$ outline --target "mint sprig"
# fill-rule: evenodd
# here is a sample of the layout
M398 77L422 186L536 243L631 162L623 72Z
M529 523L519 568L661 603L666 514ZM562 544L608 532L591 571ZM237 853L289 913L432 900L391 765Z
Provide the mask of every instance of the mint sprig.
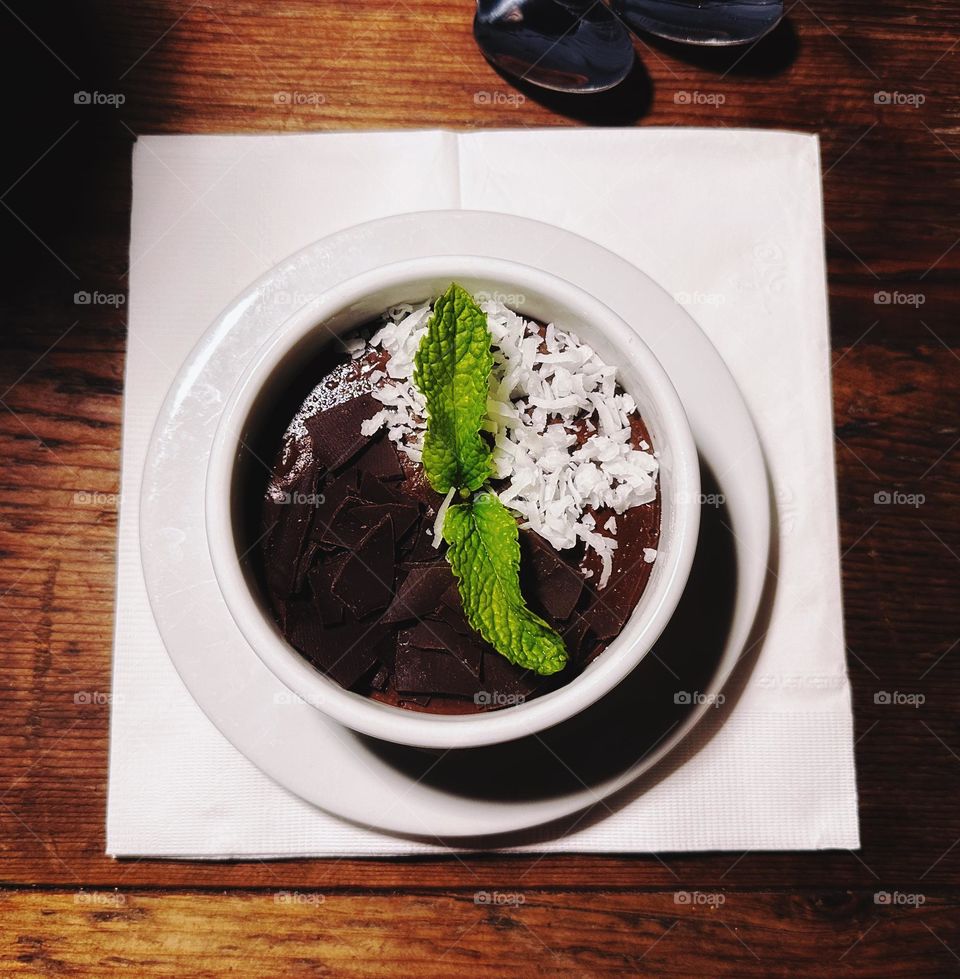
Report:
M415 358L414 382L426 398L428 421L423 450L423 466L431 486L441 494L456 486L464 498L484 484L492 472L492 452L479 433L485 416L490 374L493 366L490 335L485 315L466 291L454 282L437 301Z
M443 536L448 545L447 556L457 580L467 622L489 643L515 665L546 675L556 673L566 665L567 654L562 637L527 606L520 589L519 576L520 553L518 527L514 518L495 494L487 492L476 496L471 502L452 506L448 509L443 528Z
M423 451L423 467L433 490L445 494L455 489L466 502L449 507L441 533L448 545L447 556L456 577L467 621L483 638L512 663L548 676L567 665L567 653L561 636L526 606L519 584L519 533L515 519L492 491L469 497L486 483L493 471L492 451L481 434L493 361L486 316L465 289L454 283L437 300L415 358L414 382L426 399L427 425Z

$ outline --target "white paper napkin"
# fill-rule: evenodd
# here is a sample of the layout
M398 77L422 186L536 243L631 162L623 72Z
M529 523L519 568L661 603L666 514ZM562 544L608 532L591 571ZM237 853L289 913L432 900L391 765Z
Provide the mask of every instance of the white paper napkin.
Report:
M191 699L166 654L149 609L138 551L138 500L147 443L167 386L204 328L237 293L285 255L318 238L361 221L414 210L459 207L516 213L571 229L624 256L684 301L726 360L752 409L773 474L780 518L779 580L769 629L746 689L717 735L680 767L614 814L557 840L539 837L525 845L540 851L610 851L855 848L859 845L850 694L845 669L835 505L829 358L818 143L815 137L787 133L725 130L557 130L544 131L347 133L292 136L161 136L140 138L134 150L129 338L126 367L107 839L110 854L203 857L409 854L436 849L348 825L289 794L261 773L222 738Z

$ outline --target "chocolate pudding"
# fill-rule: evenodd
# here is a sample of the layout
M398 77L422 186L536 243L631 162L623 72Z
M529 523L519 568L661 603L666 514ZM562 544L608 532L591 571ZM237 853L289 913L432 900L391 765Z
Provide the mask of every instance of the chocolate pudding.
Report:
M384 324L379 322L328 348L316 366L318 383L286 428L263 496L259 575L275 619L287 641L320 671L350 690L401 708L447 714L473 713L522 703L572 681L619 634L647 584L656 554L660 521L660 498L616 512L607 506L586 506L590 531L616 541L608 561L579 539L573 547L558 548L521 521L521 590L529 606L562 636L570 659L562 671L546 677L514 665L489 645L466 621L455 576L435 538L437 516L444 499L427 483L417 453L386 427L371 432L384 408L382 386L391 383L388 352L370 341ZM650 437L637 410L631 410L621 439L637 450L651 450ZM572 452L601 430L602 418L566 424ZM497 494L510 486L510 474L490 481ZM534 323L542 338L547 327Z

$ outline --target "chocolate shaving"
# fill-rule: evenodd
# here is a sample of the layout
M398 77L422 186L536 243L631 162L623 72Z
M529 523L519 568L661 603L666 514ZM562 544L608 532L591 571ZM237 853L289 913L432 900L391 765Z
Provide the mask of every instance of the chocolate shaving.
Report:
M360 472L359 497L367 503L379 503L394 504L415 502L405 494L398 493L384 484L382 480L373 475L368 471Z
M553 574L541 580L535 592L543 606L549 618L558 621L565 621L572 615L577 606L584 587L584 579L578 570L569 566L564 562Z
M319 549L317 543L308 540L301 551L300 559L297 566L297 572L294 584L294 593L299 594L303 588L304 582L313 566Z
M395 538L398 542L414 524L419 516L419 510L416 506L401 504L359 504L352 507L349 512L351 517L371 526L386 516L390 516L393 522Z
M383 691L388 688L390 676L390 668L385 664L381 664L379 668L370 680L370 687L379 691Z
M449 605L441 603L437 609L433 614L433 617L447 624L452 628L465 635L478 635L468 622L464 613L462 607L454 608Z
M391 517L386 516L373 527L359 542L355 551L349 555L342 568L333 581L332 591L356 616L361 617L386 607L392 598L395 570L394 536Z
M452 654L476 677L480 677L484 649L478 636L467 636L457 631L447 624L436 620L424 620L408 631L407 640L410 644L419 648L448 651Z
M571 661L576 662L582 661L594 644L589 622L583 614L578 614L566 625L560 631L569 656Z
M395 537L400 538L418 520L419 512L416 507L402 504L368 504L352 496L345 499L327 524L315 526L315 533L322 544L329 548L352 549L357 547L369 530L388 516L392 518Z
M580 572L569 564L542 538L534 532L524 532L521 536L523 556L526 560L521 561L522 590L525 597L534 608L554 623L568 619L575 609L582 593L584 580Z
M403 640L402 632L397 647L394 679L395 687L400 694L437 694L469 698L478 691L478 679L463 664L458 658L448 652L420 649Z
M358 469L381 480L394 481L401 480L404 476L397 452L392 443L384 433L370 443L358 457L355 464Z
M413 562L429 562L436 559L439 554L439 549L433 547L432 520L425 517L420 522L419 528L404 556L406 561Z
M277 519L266 547L266 570L267 586L271 595L277 598L284 599L295 593L301 585L306 569L303 563L304 546L313 520L315 507L306 501L315 490L318 471L318 466L315 461L306 467L291 487L285 503L276 503Z
M383 407L370 393L366 393L319 412L306 420L304 424L310 436L314 459L327 471L337 470L345 464L371 441L371 437L362 435L360 430L362 424Z
M411 566L406 576L398 589L395 597L381 620L386 623L396 623L425 616L437 608L442 594L450 585L453 578L452 571L445 560L431 564L419 564Z
M526 697L536 689L537 683L536 674L514 665L492 648L484 652L483 663L483 691L496 696Z
M377 660L375 653L376 642L371 640L371 624L352 621L330 628L324 628L315 603L307 601L292 604L288 611L287 625L290 642L316 666L347 688L351 688L372 669Z
M353 509L359 502L355 497L346 501L340 511L332 521L323 528L323 532L320 537L320 542L327 548L331 550L356 550L360 543L379 521L365 520L354 515Z
M635 584L628 575L613 580L605 589L598 593L595 600L583 614L589 623L591 629L598 639L611 639L620 633L635 604L634 592Z
M455 580L443 593L441 597L441 604L448 606L449 608L462 611L462 601L459 590L459 586Z
M332 590L333 580L340 574L348 557L345 553L331 556L325 561L314 566L307 576L313 598L324 626L332 626L341 623L344 617L344 605L334 594Z
M346 516L351 508L359 504L359 500L350 489L347 494L330 507L326 503L319 509L310 532L313 539L329 547L343 547L354 546L370 527L353 520L351 527L345 527ZM354 538L350 536L353 526L360 534Z
M343 472L333 479L326 480L322 488L323 502L317 506L315 524L327 524L346 499L357 495L357 480L358 474L355 469L348 469Z

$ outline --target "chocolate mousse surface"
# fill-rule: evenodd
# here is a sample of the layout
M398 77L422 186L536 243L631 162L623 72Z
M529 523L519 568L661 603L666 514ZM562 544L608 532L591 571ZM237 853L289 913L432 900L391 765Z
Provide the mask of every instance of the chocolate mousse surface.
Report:
M433 527L442 499L428 484L419 465L397 450L383 430L372 436L362 435L361 425L383 407L370 393L369 375L383 364L372 354L354 360L346 353L332 364L288 426L276 456L262 502L258 572L271 609L286 640L316 668L348 689L401 708L440 713L470 713L504 707L544 694L569 682L618 635L646 586L652 568L644 549L656 549L660 522L659 499L615 515L617 547L607 586L598 588L600 562L596 554L577 547L560 551L532 531L520 529L521 587L528 605L562 635L570 658L565 669L549 677L514 666L466 623L455 578L441 548L434 547ZM632 416L631 441L636 447L651 441L640 416ZM614 513L600 508L593 515L601 527Z

